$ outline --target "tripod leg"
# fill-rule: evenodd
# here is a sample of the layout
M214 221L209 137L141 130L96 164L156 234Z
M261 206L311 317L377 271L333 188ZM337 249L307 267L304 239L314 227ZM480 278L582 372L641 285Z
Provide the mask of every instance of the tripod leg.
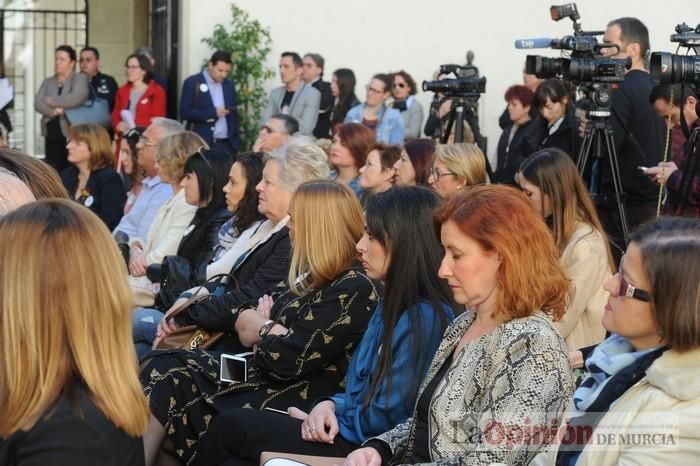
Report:
M614 189L624 241L624 247L626 248L629 243L629 223L628 223L623 199L624 195L619 168L618 160L614 144L612 129L608 127L605 130L605 141Z

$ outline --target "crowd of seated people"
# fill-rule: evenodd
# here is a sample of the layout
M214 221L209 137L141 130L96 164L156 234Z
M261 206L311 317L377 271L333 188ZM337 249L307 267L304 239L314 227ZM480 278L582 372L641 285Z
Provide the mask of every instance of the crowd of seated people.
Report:
M493 172L476 134L465 124L466 143L421 138L423 115L414 78L404 70L373 75L362 103L357 97L354 71L339 67L325 83L321 54L285 52L280 57L281 86L272 91L253 146L240 146L230 54L217 50L203 70L187 79L186 124L165 117L164 83L153 75L152 58L136 52L126 60L128 82L114 93L111 129L95 124L71 124L67 116L93 78L74 71L75 51L65 45L56 49L56 74L45 81L34 104L43 117L47 162L11 149L0 149L0 404L0 464L256 465L266 452L308 464L387 465L412 464L469 465L509 464L528 465L696 464L700 453L700 293L700 223L699 219L667 216L635 224L626 249L610 239L599 196L592 196L575 162L588 122L577 118L569 82L525 76L524 84L509 87ZM672 146L673 163L644 158L649 173L627 183L671 183L672 212L695 216L698 190L692 162L696 134ZM669 126L678 125L677 113L697 127L696 99L674 100L674 89L659 87L643 103L668 116ZM628 17L610 23L605 35L638 62L641 28ZM672 440L661 446L634 442L635 435L665 433L670 427ZM634 64L622 86L640 86ZM515 435L529 429L543 435ZM632 197L631 210L644 203Z

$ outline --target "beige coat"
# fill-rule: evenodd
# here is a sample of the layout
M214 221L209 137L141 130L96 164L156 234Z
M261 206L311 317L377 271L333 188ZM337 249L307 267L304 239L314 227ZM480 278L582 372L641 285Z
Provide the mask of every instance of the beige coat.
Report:
M601 322L608 297L608 292L603 289L604 282L611 276L606 247L606 240L601 234L586 223L580 222L574 232L561 257L561 263L572 281L573 291L569 305L561 321L554 323L564 338L568 348L572 350L596 344L604 339L605 331Z
M184 233L196 213L197 207L186 203L184 189L181 189L168 200L160 209L152 223L146 241L140 238L134 238L130 243L139 242L144 245L144 252L148 264L161 263L166 255L175 255Z
M614 433L618 435L639 431L631 429L642 429L645 424L653 426L646 432L661 432L655 426L668 420L672 426L677 423L677 429L673 438L675 445L657 449L635 445L624 445L618 441L614 445L607 443L604 448L599 444L586 447L579 456L576 466L636 465L652 466L661 465L687 466L700 464L700 348L684 353L669 350L656 360L646 371L646 376L628 390L616 401L612 404L610 410L600 421L599 426L615 426ZM539 455L530 464L534 466L555 465L556 457L554 450ZM597 438L595 429L593 436L594 442Z

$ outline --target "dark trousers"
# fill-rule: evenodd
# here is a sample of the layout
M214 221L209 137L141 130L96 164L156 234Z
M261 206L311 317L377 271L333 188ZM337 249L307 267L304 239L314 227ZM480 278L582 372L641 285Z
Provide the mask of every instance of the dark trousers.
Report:
M249 409L236 409L215 417L210 424L206 434L199 440L193 464L198 466L211 465L221 465L232 466L237 465L258 466L261 452L266 451L330 457L344 457L360 446L349 442L337 434L333 444L307 442L301 438L301 420L279 413Z
M625 250L624 242L624 238L617 205L613 202L597 203L597 211L603 226L608 236L613 257L617 264ZM657 204L655 201L647 202L633 202L629 201L625 203L625 211L631 234L639 225L650 221L653 221L656 215Z
M236 151L233 148L229 143L228 140L214 140L210 149L224 152L231 155L236 155Z
M47 131L45 141L45 162L54 168L59 173L70 165L67 159L68 152L66 147L67 141L61 131L58 117L47 122Z

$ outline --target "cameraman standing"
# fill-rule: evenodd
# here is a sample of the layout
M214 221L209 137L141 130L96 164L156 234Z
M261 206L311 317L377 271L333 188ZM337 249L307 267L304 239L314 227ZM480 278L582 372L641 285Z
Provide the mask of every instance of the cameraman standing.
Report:
M652 181L639 170L638 166L654 167L662 160L664 139L664 124L648 101L653 86L644 60L650 48L647 27L637 18L624 17L610 21L604 35L604 42L615 44L619 49L612 47L603 49L601 53L612 58L631 58L632 65L626 72L625 79L612 91L612 114L610 121L613 132L623 191L626 195L624 206L631 231L640 224L654 218L656 212L658 189ZM614 194L614 190L608 159L601 159L599 196L596 201L599 215L613 245L613 254L618 257L624 248L622 229Z

